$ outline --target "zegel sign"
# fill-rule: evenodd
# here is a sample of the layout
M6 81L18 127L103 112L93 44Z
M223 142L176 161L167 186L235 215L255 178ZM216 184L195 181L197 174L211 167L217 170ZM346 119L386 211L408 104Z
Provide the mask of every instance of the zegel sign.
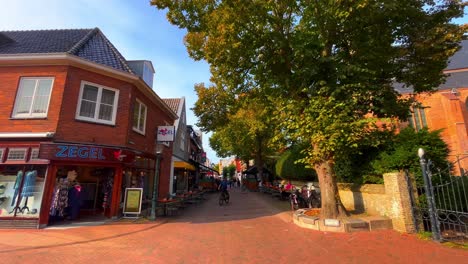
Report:
M84 145L63 144L51 143L41 143L39 151L39 159L58 160L72 160L77 161L100 162L133 162L135 156L132 152L123 150L122 149L101 147L100 146Z

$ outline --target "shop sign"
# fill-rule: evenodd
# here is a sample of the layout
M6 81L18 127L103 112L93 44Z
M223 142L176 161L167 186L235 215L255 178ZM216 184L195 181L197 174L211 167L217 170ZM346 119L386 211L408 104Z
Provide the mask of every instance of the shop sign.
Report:
M108 148L97 146L63 144L45 143L40 145L39 154L39 159L58 160L90 161L99 162L119 162L123 161L126 162L130 162L134 159L134 155L129 155L133 153L119 149Z
M170 142L174 141L175 129L175 127L173 126L158 126L157 131L157 141L164 142Z

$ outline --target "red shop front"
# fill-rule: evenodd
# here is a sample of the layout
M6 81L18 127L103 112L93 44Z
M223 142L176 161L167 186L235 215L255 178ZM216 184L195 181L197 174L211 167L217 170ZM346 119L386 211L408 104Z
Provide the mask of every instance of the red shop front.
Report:
M144 188L144 206L151 200L155 162L155 156L149 153L143 153L136 150L98 145L24 141L22 142L3 142L0 146L0 228L41 228L68 220L97 219L119 217L122 213L121 205L125 188Z

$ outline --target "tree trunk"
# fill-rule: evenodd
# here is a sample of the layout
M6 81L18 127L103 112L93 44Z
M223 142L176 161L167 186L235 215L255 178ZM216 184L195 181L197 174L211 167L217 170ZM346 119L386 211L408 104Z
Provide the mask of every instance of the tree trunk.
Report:
M257 147L256 156L256 160L255 165L257 166L258 172L257 178L259 178L263 183L263 184L265 183L265 179L263 171L264 164L262 156L262 150L263 152L262 145L262 138L258 135L256 135Z
M349 215L346 210L342 204L339 195L335 174L333 170L333 162L329 160L318 164L314 166L318 176L320 186L321 198L321 218L323 219L327 218L331 219L335 219Z

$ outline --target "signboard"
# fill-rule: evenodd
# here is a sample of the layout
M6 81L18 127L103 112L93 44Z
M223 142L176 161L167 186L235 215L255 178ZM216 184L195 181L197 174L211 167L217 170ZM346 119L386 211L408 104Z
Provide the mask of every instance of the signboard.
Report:
M165 141L170 142L174 142L175 128L174 126L158 126L157 131L157 141L163 142Z
M124 201L123 214L135 214L137 215L141 213L141 209L143 192L143 188L126 188L125 191L125 197Z
M38 155L40 159L55 160L71 160L76 161L99 162L133 162L135 158L134 153L129 151L115 148L110 148L92 145L56 144L58 143L41 143L39 150L39 155Z

